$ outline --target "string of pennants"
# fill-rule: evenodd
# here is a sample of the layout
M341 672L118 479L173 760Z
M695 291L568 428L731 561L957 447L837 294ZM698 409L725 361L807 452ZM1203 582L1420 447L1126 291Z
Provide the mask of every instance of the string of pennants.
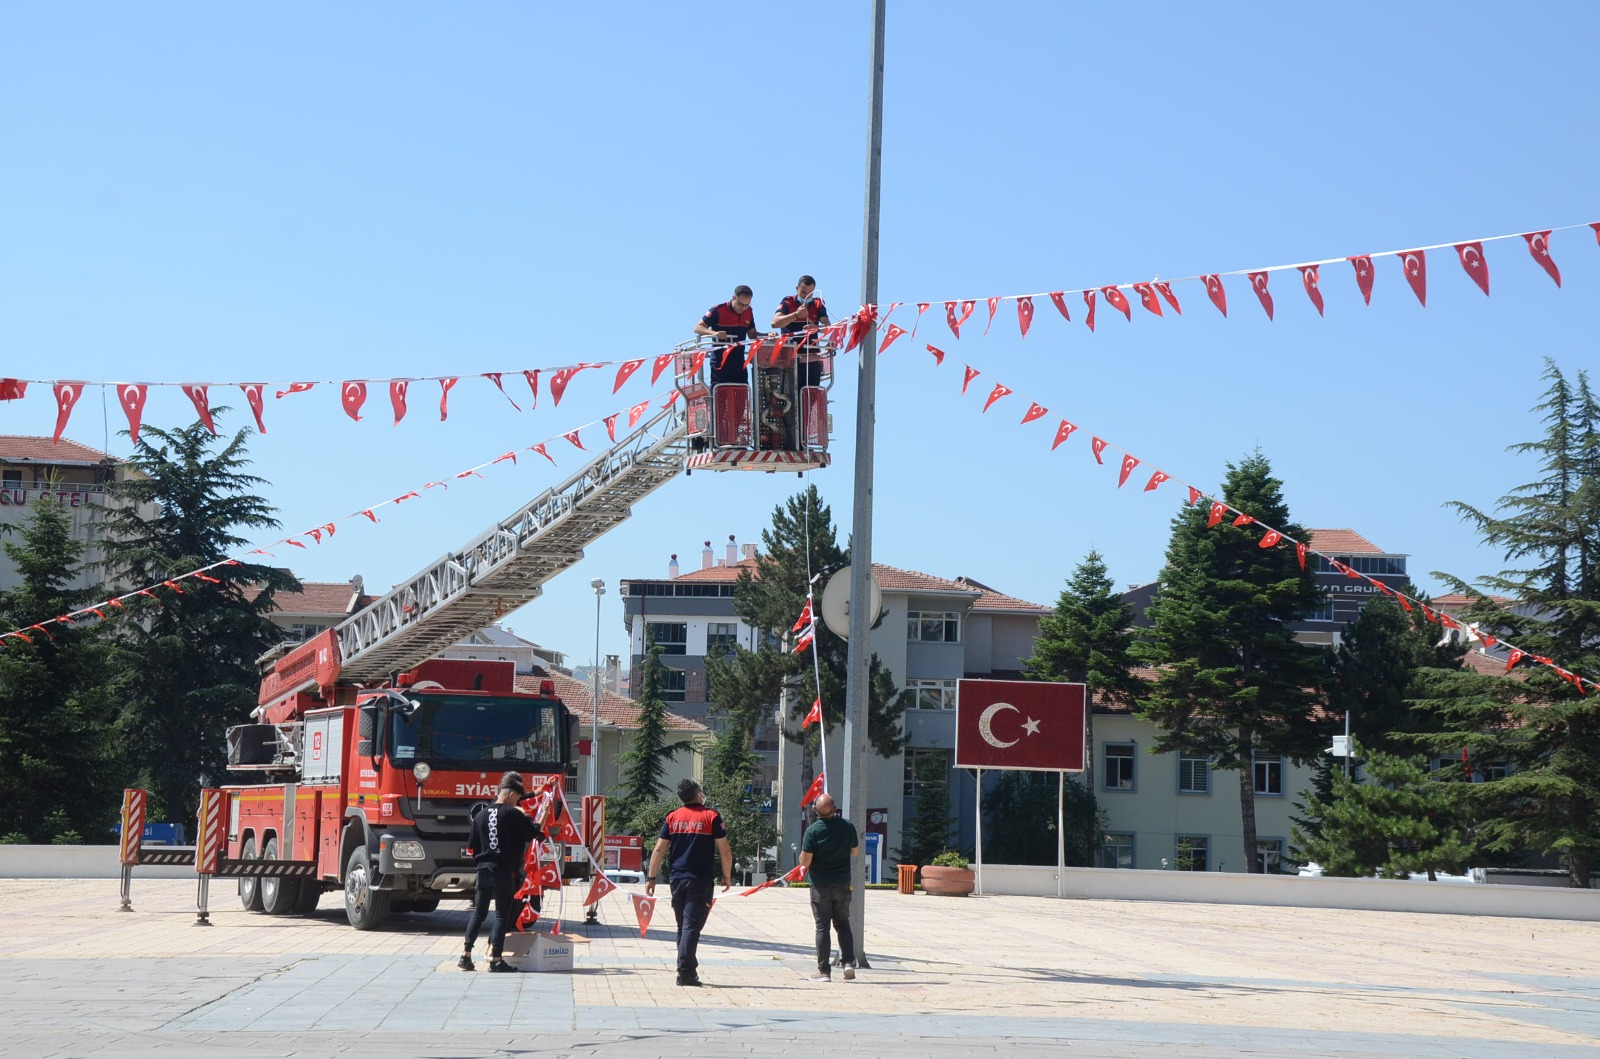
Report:
M1305 569L1308 556L1317 556L1345 577L1365 582L1397 602L1407 613L1421 612L1425 620L1443 628L1461 631L1481 641L1486 648L1505 648L1505 673L1526 662L1545 666L1586 696L1586 685L1600 690L1600 682L1562 667L1551 658L1528 652L1481 629L1475 624L1418 600L1321 552L1213 496L1165 470L1152 469L1141 491L1150 494L1169 481L1187 489L1187 505L1194 506L1209 500L1208 527L1214 528L1227 518L1234 527L1256 526L1262 534L1258 541L1259 548L1294 547L1301 570ZM1090 452L1097 465L1106 465L1106 453L1111 453L1118 470L1117 489L1123 488L1144 461L1140 457L1090 432ZM1059 449L1081 426L1064 418L1055 417L1058 421L1050 445L1051 452ZM996 382L989 391L978 414L986 414L1000 401L1016 393L1010 386ZM1048 408L1031 399L1018 425L1025 426L1051 415ZM983 373L965 363L960 393L965 398L974 380ZM926 347L936 367L943 365L947 353L929 343Z
M627 428L632 429L662 394L657 395L569 431L505 453L441 479L429 481L398 496L359 509L341 517L286 536L243 553L244 558L259 556L275 558L274 548L292 546L303 550L333 537L341 524L365 519L376 525L381 510L424 497L431 488L448 491L450 481L486 477L482 472L506 461L515 466L520 455L530 452L547 459L553 466L559 466L549 447L559 441L566 441L579 450L588 451L582 442L581 432L603 424L611 441L615 443L617 424L625 415ZM32 632L50 637L50 626L73 627L81 623L105 621L127 612L129 605L146 601L162 603L158 591L181 595L196 582L219 584L223 581L213 573L241 564L242 558L230 557L163 579L40 622L0 634L0 647L11 642L33 644ZM680 397L675 389L659 407L667 408Z
M1139 282L1123 282L1095 287L944 300L947 327L958 340L981 300L989 309L984 334L991 329L1001 304L1014 301L1020 334L1026 338L1034 319L1036 299L1048 298L1066 320L1072 321L1068 295L1082 299L1085 325L1094 332L1099 300L1133 320L1130 292L1149 313L1162 318L1166 308L1183 315L1175 284L1199 283L1218 312L1229 313L1224 278L1245 277L1270 321L1277 310L1270 286L1272 273L1298 271L1302 289L1320 316L1325 312L1322 267L1349 263L1365 303L1370 304L1376 281L1376 260L1393 257L1419 303L1426 306L1428 251L1453 250L1465 274L1488 296L1490 281L1486 244L1522 239L1533 261L1560 287L1562 278L1550 248L1553 234L1589 227L1600 245L1600 221L1419 247ZM552 406L558 406L570 385L583 371L616 368L612 392L616 394L650 357L506 371L398 378L263 382L91 382L79 380L0 378L0 401L22 400L31 384L50 386L58 409L54 439L58 442L82 393L90 387L114 387L136 442L151 387L180 389L209 431L216 432L210 409L210 390L237 387L242 391L260 433L266 434L265 411L269 392L276 401L310 392L319 386L339 386L341 408L351 420L361 421L372 388L387 393L396 427L408 414L413 383L438 383L440 421L448 420L450 393L465 377L487 379L519 413L522 407L506 386L507 377L523 376L530 410L537 408L543 374ZM867 305L840 322L817 330L848 354L871 326L885 331L881 353L902 336L914 336L933 301L892 302L880 317L877 306ZM918 311L910 330L888 320L897 309L910 305ZM655 355L650 379L653 387L677 353ZM693 350L695 372L703 365L706 349ZM753 360L767 339L757 339L750 352ZM813 332L783 335L785 343ZM725 361L735 345L721 349Z

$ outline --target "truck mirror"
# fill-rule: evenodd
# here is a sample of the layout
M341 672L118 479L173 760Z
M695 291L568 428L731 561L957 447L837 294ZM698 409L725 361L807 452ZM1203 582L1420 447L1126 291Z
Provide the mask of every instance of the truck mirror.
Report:
M376 756L376 738L378 723L378 708L370 706L360 708L358 716L358 745L357 752L359 756L370 758Z

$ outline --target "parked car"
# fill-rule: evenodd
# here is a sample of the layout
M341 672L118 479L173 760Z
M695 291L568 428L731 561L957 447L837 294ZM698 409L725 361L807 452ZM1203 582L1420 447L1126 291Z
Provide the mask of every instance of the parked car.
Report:
M607 869L604 874L613 883L619 885L642 884L646 881L643 871L628 869Z

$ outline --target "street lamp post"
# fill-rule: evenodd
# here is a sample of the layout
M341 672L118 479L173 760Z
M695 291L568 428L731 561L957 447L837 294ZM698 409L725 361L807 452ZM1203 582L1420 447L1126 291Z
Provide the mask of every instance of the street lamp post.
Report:
M600 692L600 616L601 599L606 590L603 579L593 578L590 583L595 593L596 604L595 648L593 669L592 732L588 792L592 796L599 795L598 776L600 761L599 712Z

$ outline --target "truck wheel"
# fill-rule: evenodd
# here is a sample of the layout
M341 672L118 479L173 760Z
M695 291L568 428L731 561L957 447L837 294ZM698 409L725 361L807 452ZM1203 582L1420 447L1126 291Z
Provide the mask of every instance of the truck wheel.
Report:
M347 864L344 887L345 909L349 923L358 930L375 930L386 921L391 911L392 903L392 893L374 889L369 859L365 848L357 846L352 852Z
M293 914L298 905L302 880L277 877L262 877L259 882L259 891L262 907L266 914L277 916ZM279 846L277 837L267 839L261 858L265 861L278 861Z
M292 914L307 916L313 915L317 912L322 894L322 888L320 882L315 879L300 880L300 896Z
M244 910L251 912L261 912L263 907L258 878L245 876L240 878L238 885L239 896ZM241 849L240 859L244 861L253 861L257 859L257 849L254 836L245 839Z

